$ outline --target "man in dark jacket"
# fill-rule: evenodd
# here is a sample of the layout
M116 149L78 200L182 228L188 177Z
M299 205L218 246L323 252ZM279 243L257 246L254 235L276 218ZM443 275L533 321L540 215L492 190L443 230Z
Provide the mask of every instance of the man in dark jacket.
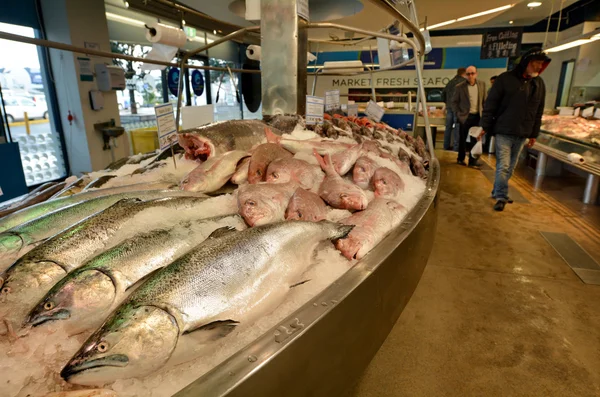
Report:
M458 84L455 89L455 92L452 101L452 107L460 124L460 137L457 164L466 165L464 161L467 151L469 155L468 165L472 167L477 167L477 159L472 156L470 152L475 143L475 138L469 139L469 130L473 127L479 127L483 110L483 106L487 97L487 90L484 82L477 79L477 70L475 66L469 66L466 70L467 80Z
M539 76L551 61L541 49L532 49L523 56L517 67L498 76L490 91L489 95L485 104L481 124L483 130L482 135L486 133L495 136L496 162L496 174L492 195L497 201L493 208L497 211L503 211L506 203L511 201L508 195L508 181L512 175L524 144L528 139L528 148L534 145L540 129L546 94L544 82Z
M457 69L457 73L455 77L447 83L442 92L442 100L446 105L446 125L444 135L444 149L458 151L459 143L459 124L456 115L452 110L451 103L454 93L456 85L466 80L466 68L461 67ZM453 139L453 145L451 144Z

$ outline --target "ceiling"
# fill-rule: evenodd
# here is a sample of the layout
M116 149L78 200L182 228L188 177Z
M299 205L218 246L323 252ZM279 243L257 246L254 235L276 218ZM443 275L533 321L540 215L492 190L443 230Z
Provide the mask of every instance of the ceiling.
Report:
M496 27L511 26L508 21L513 21L513 26L529 26L545 18L553 12L559 11L561 0L541 0L542 6L530 9L526 6L531 0L520 1L516 0L487 0L483 1L469 0L416 0L417 12L421 23L427 22L428 26L460 17L511 4L515 4L515 6L503 12L488 15L459 22L436 29L436 30L483 27ZM358 9L355 15L334 19L337 23L370 30L378 30L392 22L392 18L385 12L368 0L360 0L363 4L362 10L352 1L347 1L347 6ZM252 24L235 14L230 9L239 9L240 0L225 0L219 1L197 0L180 0L185 4L218 19L241 26L248 26ZM334 7L339 6L339 0L309 0L313 9L320 8L329 3ZM327 38L330 32L321 30L311 32L310 38ZM567 7L578 0L562 0L562 6ZM347 14L354 14L354 10L349 10Z

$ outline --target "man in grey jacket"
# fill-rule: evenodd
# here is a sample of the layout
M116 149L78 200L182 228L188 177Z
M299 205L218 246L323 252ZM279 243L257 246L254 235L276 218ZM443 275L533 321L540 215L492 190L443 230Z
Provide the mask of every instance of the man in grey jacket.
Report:
M469 66L466 70L467 81L460 83L456 86L455 92L452 101L452 108L456 115L460 124L460 136L457 163L462 165L466 165L464 161L467 150L469 153L469 161L468 166L477 167L477 159L471 156L470 151L477 140L473 137L467 144L467 139L470 128L479 126L483 110L483 106L487 97L487 90L484 82L477 79L477 70L475 66Z
M442 100L446 105L446 122L444 136L444 150L451 150L458 151L459 145L459 124L456 115L452 109L451 101L452 101L456 85L466 80L466 68L462 67L457 69L457 73L455 77L448 82L442 92Z

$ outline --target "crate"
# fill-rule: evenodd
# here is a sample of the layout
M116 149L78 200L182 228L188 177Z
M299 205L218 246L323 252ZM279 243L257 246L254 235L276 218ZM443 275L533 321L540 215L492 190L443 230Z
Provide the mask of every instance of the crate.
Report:
M157 129L156 127L149 127L145 128L141 128L132 130L130 132L133 154L146 153L153 151L159 148L159 145Z

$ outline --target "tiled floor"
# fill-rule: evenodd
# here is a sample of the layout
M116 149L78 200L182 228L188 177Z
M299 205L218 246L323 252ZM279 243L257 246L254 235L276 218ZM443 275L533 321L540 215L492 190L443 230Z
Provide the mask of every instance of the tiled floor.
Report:
M552 191L534 192L526 173L519 173L511 182L529 202L508 205L503 213L494 213L490 197L491 184L481 171L455 165L455 153L439 151L442 173L438 227L432 254L416 292L378 353L350 395L359 397L388 396L600 396L600 287L583 284L580 280L541 235L540 231L567 233L598 261L600 257L600 223L595 222L598 207L588 208L578 204L578 197L564 193L558 195ZM483 158L487 162L493 166L493 158Z

